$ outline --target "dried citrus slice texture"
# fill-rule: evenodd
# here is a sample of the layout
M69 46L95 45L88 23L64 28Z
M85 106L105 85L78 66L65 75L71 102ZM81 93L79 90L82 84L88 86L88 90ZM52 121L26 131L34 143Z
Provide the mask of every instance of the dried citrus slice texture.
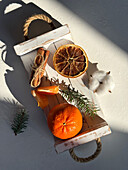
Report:
M86 53L80 46L73 44L66 44L68 45L64 45L58 48L53 57L53 64L56 71L63 76L70 78L74 78L78 77L84 73L87 70L88 66L88 58Z

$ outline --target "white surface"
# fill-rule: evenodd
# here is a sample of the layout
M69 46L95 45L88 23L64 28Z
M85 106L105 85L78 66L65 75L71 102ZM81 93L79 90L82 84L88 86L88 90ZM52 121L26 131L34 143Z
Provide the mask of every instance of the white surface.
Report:
M117 1L111 1L99 0L99 3L92 1L64 1L36 0L32 2L49 13L54 18L63 24L69 24L75 43L82 46L86 51L91 62L94 63L98 62L98 69L106 71L111 71L115 84L115 88L112 94L98 97L107 121L112 129L113 133L110 135L102 138L103 147L102 152L97 159L86 164L81 164L74 161L70 157L68 152L57 155L53 146L53 138L47 126L43 113L39 107L37 110L36 103L30 93L30 88L29 88L27 75L20 59L16 55L13 50L14 45L23 40L21 31L24 20L20 22L21 17L18 12L17 19L19 16L19 21L11 17L13 13L8 13L4 16L2 12L5 5L7 5L4 0L0 2L0 13L1 11L0 20L0 36L1 44L0 53L4 50L3 43L7 48L7 53L5 57L7 65L0 59L0 138L0 170L38 170L42 169L47 170L62 169L77 170L85 169L93 170L97 169L102 170L114 169L119 170L126 170L127 166L128 148L127 149L128 133L128 109L127 105L128 97L128 56L126 52L128 47L127 18L128 4L127 0ZM25 132L19 136L15 137L10 127L11 120L12 122L14 106L4 101L4 98L14 99L24 105L29 111L30 116L29 125ZM86 156L90 154L94 151L94 141L76 148L76 153L82 156ZM25 4L32 1L24 0ZM8 70L5 76L5 73L7 68ZM8 0L7 2L14 2Z

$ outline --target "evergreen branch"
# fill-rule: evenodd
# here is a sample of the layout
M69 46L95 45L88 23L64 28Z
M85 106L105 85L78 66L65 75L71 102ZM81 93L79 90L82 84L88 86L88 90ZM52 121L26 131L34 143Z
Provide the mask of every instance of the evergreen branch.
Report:
M28 128L27 127L29 116L26 112L25 109L21 109L20 112L16 113L15 117L14 118L13 122L11 126L12 130L13 130L15 135L19 134L24 132L24 129Z
M73 90L75 89L68 88L67 90L60 90L61 95L70 103L74 103L74 104L80 111L86 115L86 114L90 114L88 115L94 117L95 113L96 115L98 110L99 112L99 108L92 102L86 97L77 91Z

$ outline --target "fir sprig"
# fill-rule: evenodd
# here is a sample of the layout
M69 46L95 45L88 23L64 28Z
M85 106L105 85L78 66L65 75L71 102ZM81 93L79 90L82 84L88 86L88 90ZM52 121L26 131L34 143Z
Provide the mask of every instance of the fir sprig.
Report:
M15 116L12 124L11 127L14 132L15 135L19 134L24 132L24 131L27 127L29 116L25 110L26 109L20 109L20 111L16 113L16 115Z
M76 91L73 89L69 88L65 90L60 90L61 95L70 103L73 103L80 111L86 115L87 113L90 116L94 117L95 113L96 115L98 110L99 112L99 108L91 101L86 97L77 91Z

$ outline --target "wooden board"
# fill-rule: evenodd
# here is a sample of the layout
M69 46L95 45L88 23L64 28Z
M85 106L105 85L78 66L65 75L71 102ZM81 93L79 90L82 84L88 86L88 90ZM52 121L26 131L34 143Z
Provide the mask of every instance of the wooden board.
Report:
M50 32L44 34L35 38L29 40L19 44L20 45L15 45L14 48L17 55L21 55L20 56L32 51L36 49L41 46L46 46L47 44L47 46L53 42L57 41L71 32L68 31L70 31L67 25L64 26L59 28L58 28Z
M59 46L66 44L70 44L74 43L72 39L70 31L68 26L64 24L64 26L32 39L17 45L13 47L18 55L22 55L21 58L23 62L25 67L29 74L31 73L31 64L32 64L37 52L36 48L42 47L50 51L50 55L46 66L46 70L45 75L42 79L41 86L47 86L56 84L62 86L64 86L64 84L69 85L77 90L84 95L100 107L96 98L95 94L91 91L85 86L85 82L89 79L88 78L86 73L79 77L74 79L70 78L66 78L58 74L54 69L52 59L53 55ZM97 139L95 138L101 137L107 135L111 133L111 131L106 121L104 120L102 111L100 110L97 115L93 118L89 116L85 116L83 120L83 127L80 133L76 136L70 139L65 140L61 140L57 138L55 138L55 148L58 153L62 152L66 150L79 145ZM44 110L46 117L50 109L57 104L61 103L66 102L61 96L59 93L58 95L50 96L48 100L49 100L49 106Z

